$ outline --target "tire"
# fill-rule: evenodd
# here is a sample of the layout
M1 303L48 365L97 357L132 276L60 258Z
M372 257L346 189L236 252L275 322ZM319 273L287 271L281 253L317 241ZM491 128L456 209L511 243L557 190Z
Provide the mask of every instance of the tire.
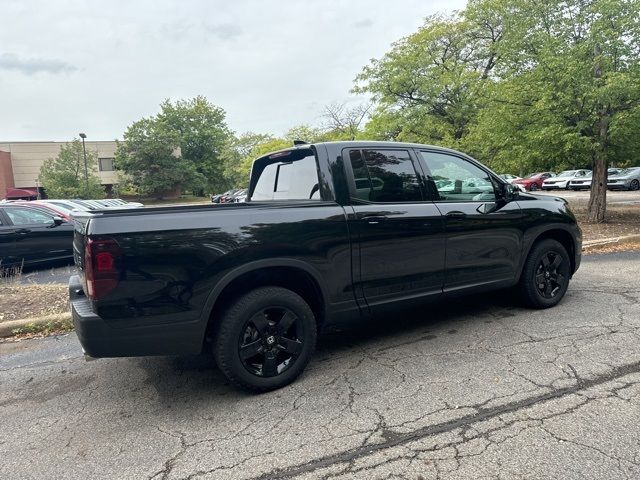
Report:
M243 389L255 392L264 392L282 387L292 382L302 373L309 361L315 348L317 336L316 320L311 309L302 297L287 289L279 287L260 287L241 296L229 306L223 314L214 334L213 353L218 366L224 375L234 384Z
M518 287L525 303L531 308L542 309L553 307L561 301L567 291L571 270L571 264L568 253L563 245L556 240L544 239L534 244L526 260Z
M630 184L629 190L632 191L636 191L640 189L640 182L638 179L634 179Z
M530 186L530 191L537 191L538 189L538 187L536 183L532 183Z

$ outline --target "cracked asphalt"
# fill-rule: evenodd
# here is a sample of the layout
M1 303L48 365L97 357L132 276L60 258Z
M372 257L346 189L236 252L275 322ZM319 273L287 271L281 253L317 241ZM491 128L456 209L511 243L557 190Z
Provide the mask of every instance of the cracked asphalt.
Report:
M560 478L567 479L640 478L640 252L586 256L561 305L546 311L526 310L504 292L443 305L429 305L419 312L323 335L314 359L302 377L291 386L262 395L246 395L227 384L209 356L168 358L104 359L85 363L75 335L0 344L0 479L58 478L225 479L403 479Z

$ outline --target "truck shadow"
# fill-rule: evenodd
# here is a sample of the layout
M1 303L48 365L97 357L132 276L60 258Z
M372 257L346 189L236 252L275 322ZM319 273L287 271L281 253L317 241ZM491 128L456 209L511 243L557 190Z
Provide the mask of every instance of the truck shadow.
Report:
M319 336L316 352L306 375L323 374L323 370L332 367L322 365L328 361L336 362L353 356L355 349L389 350L409 343L435 340L441 336L455 335L463 322L488 323L517 315L520 305L502 292L467 297L458 300L453 304L431 304L422 308L400 312L392 318L374 318L364 321L357 321L335 327ZM212 354L204 353L196 356L163 357L149 357L129 360L147 373L146 383L154 388L163 401L171 403L178 401L182 398L192 404L200 399L208 404L214 396L237 400L256 396L241 391L231 385L217 368ZM295 382L293 386L263 395L281 395L289 388L300 388Z

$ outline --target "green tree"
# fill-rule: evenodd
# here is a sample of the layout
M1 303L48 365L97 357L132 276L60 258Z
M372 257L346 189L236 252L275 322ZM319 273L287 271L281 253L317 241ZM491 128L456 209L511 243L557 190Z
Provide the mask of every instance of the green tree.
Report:
M365 131L379 138L390 140L420 141L451 146L457 146L468 131L477 114L484 87L489 81L496 64L496 46L502 39L502 20L497 16L479 16L476 21L464 17L461 12L450 16L430 16L417 32L395 43L382 59L372 61L356 78L355 92L372 94L376 109Z
M155 120L162 124L166 129L175 133L181 152L182 158L193 163L195 169L202 177L198 177L198 183L193 185L185 185L203 194L203 186L210 191L217 191L229 182L224 178L225 166L224 157L225 149L232 138L232 134L225 122L226 113L223 109L212 104L203 95L187 100L179 100L173 103L168 99L161 104L161 110ZM200 184L200 178L205 178L205 185Z
M544 2L522 0L509 2L511 23L500 46L503 73L484 114L479 126L486 134L491 127L499 135L508 122L520 126L515 142L560 167L591 165L594 172L587 218L593 223L605 220L607 168L612 162L622 163L626 160L617 156L631 150L629 143L638 144L628 133L639 127L637 111L640 100L640 63L638 57L638 45L640 41L640 24L638 20L639 0L548 0Z
M84 153L82 143L77 138L62 146L57 157L48 159L42 166L39 173L39 181L50 198L72 198L93 199L104 198L105 191L97 174L97 152L89 150L86 152L87 166L87 177L85 177Z
M187 187L195 189L205 187L205 176L198 171L194 163L180 155L180 138L178 132L166 124L152 117L140 120L130 125L124 135L123 141L118 143L115 160L116 168L123 171L126 175L127 181L142 195L160 198L180 192L183 188Z
M591 222L604 221L606 205L606 171L609 164L623 165L637 152L640 111L640 66L638 46L640 42L639 0L471 0L465 9L449 17L430 16L418 32L396 43L382 59L372 61L356 79L355 92L372 94L376 108L364 131L379 139L418 141L443 145L468 151L495 168L509 168L521 174L533 170L592 166L594 173L588 217Z

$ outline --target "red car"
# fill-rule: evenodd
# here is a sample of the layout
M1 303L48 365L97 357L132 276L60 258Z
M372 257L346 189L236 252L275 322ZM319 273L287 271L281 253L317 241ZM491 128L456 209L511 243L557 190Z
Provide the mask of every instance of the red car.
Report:
M545 179L556 176L556 174L552 172L538 172L521 179L515 180L511 183L521 185L528 191L536 191L542 189L542 185Z

